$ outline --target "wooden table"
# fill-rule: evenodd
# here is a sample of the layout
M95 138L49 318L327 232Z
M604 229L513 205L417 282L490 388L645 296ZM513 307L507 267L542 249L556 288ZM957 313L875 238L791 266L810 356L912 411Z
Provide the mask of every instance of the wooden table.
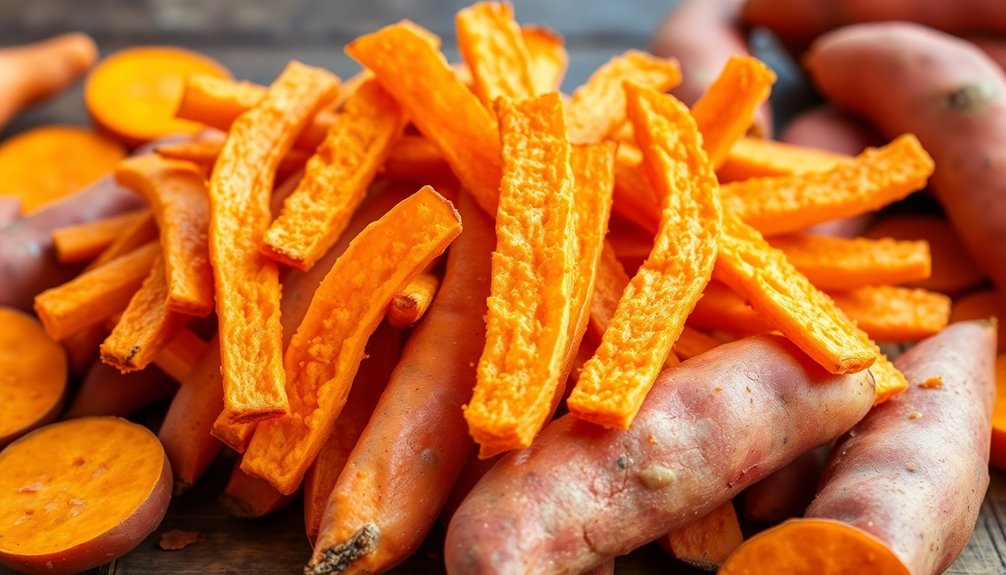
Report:
M453 13L467 2L456 0L401 1L395 0L283 0L220 0L208 2L177 0L34 0L0 0L0 41L4 44L27 42L68 30L84 30L95 36L105 54L135 44L176 44L202 51L222 61L239 78L267 84L290 58L326 67L346 78L359 68L341 50L349 39L401 18L411 18L442 36L448 57L458 57L453 37ZM176 573L209 574L238 573L256 575L298 572L309 554L299 500L275 516L253 521L230 519L215 501L223 487L228 463L222 461L194 491L175 500L160 529L130 554L95 572L137 575ZM590 72L612 55L630 48L645 49L664 12L675 3L650 0L589 1L579 0L513 0L519 20L547 25L565 34L572 61L563 88L568 91L586 79ZM995 473L974 534L964 553L946 573L984 575L1006 573L1006 475ZM758 36L755 45L780 76L773 94L777 121L783 123L796 110L816 100L796 66L781 57L764 36ZM86 123L87 119L79 85L72 90L27 112L0 133L2 137L45 123ZM699 573L672 560L653 544L618 560L617 573ZM419 552L397 570L402 573L442 573L442 527L436 526ZM159 533L175 528L202 531L206 540L182 551L166 552L155 547ZM11 573L0 567L0 575Z

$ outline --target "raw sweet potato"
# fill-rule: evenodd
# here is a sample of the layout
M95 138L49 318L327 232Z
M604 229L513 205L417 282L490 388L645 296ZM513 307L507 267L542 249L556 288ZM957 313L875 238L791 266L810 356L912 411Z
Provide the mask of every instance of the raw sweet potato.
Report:
M0 69L3 73L1 82L4 86L4 92L0 102L0 129L23 107L64 89L77 79L96 59L98 51L93 39L82 33L69 33L28 45L0 49Z
M832 376L781 336L764 335L721 346L662 373L629 430L605 430L567 415L549 424L529 449L507 455L477 484L450 521L445 548L446 564L450 573L569 573L585 570L646 543L729 500L743 488L785 464L804 451L835 439L863 416L874 402L872 377L867 370L853 375Z
M973 44L910 23L861 24L828 34L816 41L806 60L813 79L824 94L838 104L866 117L888 136L909 131L915 134L937 162L930 185L958 233L980 267L988 274L1000 289L1006 289L1006 200L1006 162L999 161L1006 148L1006 77L1001 69ZM954 10L938 12L975 18L977 22L993 23L997 18L979 8L1000 6L996 3L975 2L973 11L954 4ZM1006 20L1006 11L999 9L999 22Z
M762 523L773 524L795 517L802 516L814 496L826 460L831 450L831 445L826 445L803 454L788 464L746 489L743 496L742 514L747 520Z
M91 416L111 416L128 417L143 408L170 398L178 389L178 383L158 369L151 368L138 372L123 374L113 367L100 362L95 362L88 371L64 414L64 419Z
M728 574L759 573L820 574L826 564L832 572L911 573L915 575L941 574L963 549L973 529L989 482L988 465L992 411L995 394L995 327L992 321L959 322L906 352L894 362L911 383L908 390L876 408L836 445L824 474L818 494L806 513L807 519L791 520L785 528L759 534L739 549L721 572ZM840 555L831 546L865 537L881 542L881 546L857 545ZM881 564L902 564L901 570L854 569L865 558ZM823 544L810 544L812 533L822 529L821 520L833 521L820 536ZM942 379L941 386L926 385L934 376Z
M171 468L156 437L146 428L119 418L91 417L57 423L31 433L0 452L0 523L4 526L4 535L0 540L0 563L23 573L59 575L85 571L124 555L156 529L167 509L171 494Z
M45 333L40 323L34 318L12 308L0 307L0 372L0 422L0 449L27 432L56 419L62 407L67 387L67 361L63 349Z

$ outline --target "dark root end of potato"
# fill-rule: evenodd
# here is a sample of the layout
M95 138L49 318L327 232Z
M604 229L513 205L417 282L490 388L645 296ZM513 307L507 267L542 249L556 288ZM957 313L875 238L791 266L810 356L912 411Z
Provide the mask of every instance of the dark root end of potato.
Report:
M366 524L351 538L343 544L334 547L330 547L323 550L321 560L316 563L305 566L304 575L324 575L343 572L355 561L360 557L373 552L380 538L380 532L376 525Z

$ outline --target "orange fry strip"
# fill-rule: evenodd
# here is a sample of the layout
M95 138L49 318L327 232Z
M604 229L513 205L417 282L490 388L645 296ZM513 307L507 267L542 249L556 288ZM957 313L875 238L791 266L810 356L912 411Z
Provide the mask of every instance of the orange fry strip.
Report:
M161 350L153 360L153 364L180 384L188 377L196 363L208 349L208 343L190 330L184 329L174 336Z
M657 58L648 54L631 50L613 58L594 72L587 82L573 92L568 108L570 139L575 143L600 141L624 123L626 102L623 82L631 82L662 92L671 89L682 81L680 68L676 60Z
M614 249L609 242L605 242L602 250L594 287L594 292L591 301L589 327L594 337L599 340L609 325L614 315L624 291L631 279L620 262Z
M827 291L845 291L873 285L896 284L929 278L931 270L931 261L928 242L924 241L899 241L888 238L880 239L855 238L851 239L800 234L773 237L768 241L772 246L784 252L788 260L818 288Z
M501 175L500 145L496 121L492 114L458 78L444 57L415 24L404 22L384 27L373 33L359 37L346 46L346 52L375 74L378 81L399 103L422 134L435 145L460 181L487 213L495 215Z
M100 357L102 362L115 368L124 373L143 369L150 364L171 339L184 328L188 318L183 314L170 310L168 306L169 289L165 269L164 256L158 254L146 279L131 299L122 316L100 347Z
M450 168L436 147L423 137L414 135L402 135L384 163L382 174L385 178L423 182L436 181L454 178Z
M663 366L712 273L722 222L722 210L718 198L715 175L701 146L701 137L686 107L674 98L645 87L626 82L627 113L644 154L643 163L652 186L662 197L661 222L651 252L627 286L594 357L585 364L575 387L567 402L570 411L579 417L607 427L625 429L630 425Z
M710 336L687 325L686 324L683 328L680 336L673 346L673 352L682 360L686 360L699 355L719 346L720 342L714 339Z
M57 341L82 329L99 324L112 315L125 309L131 297L140 287L160 252L158 242L151 242L131 252L82 274L67 283L46 290L36 296L34 307L48 335Z
M167 309L188 315L207 316L213 309L213 278L210 264L207 234L209 225L209 204L204 175L198 167L190 162L160 158L153 154L125 159L117 165L115 179L145 197L151 206L159 227L168 289Z
M775 235L797 231L822 222L856 215L879 208L923 187L933 171L934 163L913 135L903 135L887 145L880 148L866 150L851 163L840 164L827 171L772 178L758 178L724 185L721 189L724 207L765 235Z
M455 20L457 33L458 48L473 78L473 90L487 108L500 97L515 99L527 98L535 93L531 72L531 57L520 29L514 19L512 4L501 2L479 2L457 12Z
M278 416L287 412L288 404L285 392L279 312L280 289L277 264L260 254L261 238L271 219L269 203L276 168L297 135L321 104L329 100L338 86L335 77L321 70L292 61L257 105L234 121L210 181L210 253L213 267L223 369L225 414L234 422L249 422Z
M195 163L210 171L224 145L225 139L202 139L161 145L155 149L155 153L163 158L188 161ZM297 149L291 149L283 158L277 168L277 174L289 174L303 167L309 158L309 154L303 150ZM277 179L283 178L277 175Z
M768 97L777 76L757 58L735 55L730 58L717 78L691 108L691 112L703 138L703 145L715 169L723 163L734 144L751 126L756 110Z
M407 328L419 321L428 309L434 298L440 285L440 276L430 271L425 271L414 278L402 291L395 295L388 307L387 314L388 323L395 328Z
M497 244L492 260L492 277L486 322L486 343L478 365L475 392L464 412L471 435L480 446L480 457L485 458L503 451L527 447L548 418L565 359L570 321L577 322L571 310L576 251L573 206L573 184L562 99L556 92L517 102L498 100L497 107L503 151L503 175L496 226Z
M87 266L86 270L91 270L129 253L154 240L158 239L159 231L153 211L148 210L126 229L103 251Z
M278 492L267 482L259 478L247 475L240 468L240 461L234 467L224 491L219 498L220 503L230 516L247 519L266 516L284 507L292 501L294 495L285 495Z
M340 110L349 98L354 95L361 86L373 78L373 74L368 70L364 69L359 72L345 81L341 83L338 95L334 101L332 108L336 110Z
M797 146L776 141L746 136L742 136L732 146L724 162L716 171L720 182L734 182L758 177L787 176L806 173L826 171L841 163L853 162L853 157L822 150Z
M52 233L52 238L58 261L65 264L82 262L92 260L113 243L116 238L150 212L146 208L85 223L57 228Z
M287 390L290 401L290 414L259 422L242 462L242 470L251 475L267 479L280 493L289 494L295 491L329 435L346 399L363 355L367 339L379 324L392 297L442 253L461 230L460 219L453 206L427 185L402 202L358 235L332 267L315 293L305 317L290 342L284 360L287 371Z
M720 253L715 270L716 277L745 299L774 327L780 331L812 358L832 373L849 373L868 368L875 361L876 353L858 339L856 327L838 309L829 297L815 288L807 279L795 269L782 252L771 247L757 231L728 213L725 217L725 228L720 244Z
M772 331L773 327L741 297L721 282L713 280L707 285L702 297L687 320L688 325L698 329L714 331L723 331L741 337Z
M558 33L545 27L524 25L521 30L525 44L531 57L530 68L531 79L535 95L559 90L568 65L568 54L565 48L563 39Z
M368 80L347 101L337 120L316 152L308 161L305 172L296 189L285 201L282 212L265 233L262 248L265 255L281 263L303 270L309 269L337 241L393 146L401 135L406 123L405 114L375 80Z
M660 209L645 172L641 168L642 152L632 144L619 144L616 160L616 179L613 210L622 217L634 223L649 234L656 234L659 224Z
M836 303L859 327L875 340L895 342L920 340L935 334L948 325L951 311L951 299L945 295L921 289L915 289L892 286L873 286L846 292L830 294Z

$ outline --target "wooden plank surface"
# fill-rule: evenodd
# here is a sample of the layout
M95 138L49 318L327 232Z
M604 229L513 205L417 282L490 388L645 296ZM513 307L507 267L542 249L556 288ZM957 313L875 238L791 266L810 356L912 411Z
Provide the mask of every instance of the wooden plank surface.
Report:
M12 44L31 41L69 30L85 30L96 37L104 54L135 44L172 44L190 47L219 59L239 78L267 84L290 58L324 66L347 78L359 68L342 51L343 44L351 38L398 19L411 18L443 36L448 57L457 57L452 37L454 11L468 3L460 0L401 1L397 0L287 0L221 0L206 2L187 0L0 0L0 44ZM260 575L298 572L310 550L303 534L300 500L273 517L250 521L229 518L215 501L226 479L229 462L221 461L202 484L190 493L175 500L162 526L133 552L95 572L105 574L151 575L172 573L211 574L237 573ZM547 25L564 33L572 59L563 89L571 90L611 55L630 48L645 49L664 12L675 3L652 0L548 0L514 0L519 20ZM960 559L946 573L958 575L992 575L1006 572L1006 475L995 473L974 534ZM796 67L772 49L772 42L761 35L756 44L781 77L772 96L780 122L815 99ZM84 124L88 122L79 87L34 108L0 132L0 137L46 123ZM653 544L617 560L618 574L660 573L681 574L700 573L674 561ZM442 527L436 526L418 553L396 571L400 573L442 573ZM174 528L204 532L205 540L182 551L164 552L155 545L160 533ZM0 575L12 573L0 567Z

